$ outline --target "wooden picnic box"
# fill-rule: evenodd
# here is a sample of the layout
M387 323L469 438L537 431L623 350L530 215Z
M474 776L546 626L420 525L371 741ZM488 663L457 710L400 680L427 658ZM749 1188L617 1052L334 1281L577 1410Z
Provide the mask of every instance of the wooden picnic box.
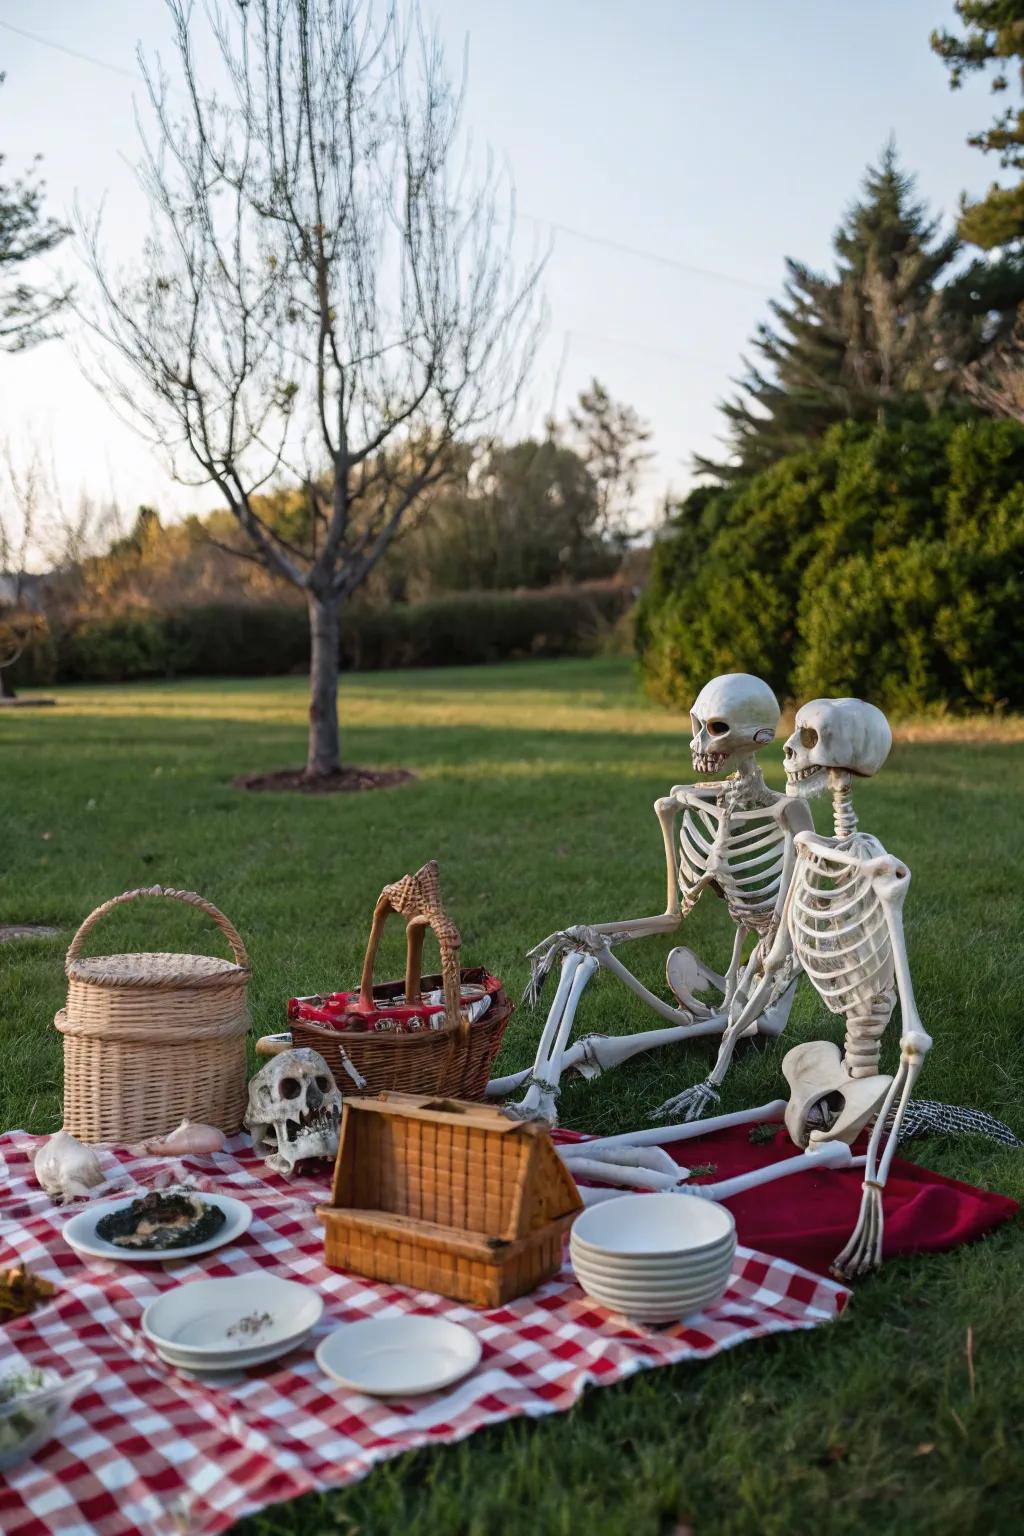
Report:
M582 1206L575 1182L556 1152L546 1126L512 1120L496 1108L478 1103L387 1091L374 1098L345 1098L331 1204L318 1209L325 1226L325 1259L328 1266L358 1273L374 1279L433 1292L480 1307L496 1307L535 1288L561 1268L563 1235Z

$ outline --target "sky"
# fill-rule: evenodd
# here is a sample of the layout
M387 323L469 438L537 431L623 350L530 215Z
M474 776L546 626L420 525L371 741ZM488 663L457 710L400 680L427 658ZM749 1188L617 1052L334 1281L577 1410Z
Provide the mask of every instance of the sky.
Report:
M436 22L456 67L468 45L467 123L477 146L487 146L507 165L515 182L523 247L552 243L544 280L549 322L515 425L521 432L537 431L552 408L562 415L593 376L649 422L655 451L642 490L646 509L693 484L692 456L719 451L722 423L716 407L737 374L750 335L780 288L787 254L817 266L829 265L831 235L864 172L891 134L932 210L953 217L962 191L982 192L995 169L964 141L994 113L981 81L954 94L928 40L932 28L955 24L951 0L518 0L422 0L424 15ZM132 169L137 157L136 109L146 110L135 50L171 52L163 0L0 0L0 142L6 180L40 153L52 215L104 208L104 244L116 262L130 265L140 249L148 215ZM68 342L54 340L19 356L0 355L0 435L16 444L37 443L56 469L64 497L156 505L165 516L216 504L210 492L185 490L85 377ZM76 253L69 241L52 261L75 276Z

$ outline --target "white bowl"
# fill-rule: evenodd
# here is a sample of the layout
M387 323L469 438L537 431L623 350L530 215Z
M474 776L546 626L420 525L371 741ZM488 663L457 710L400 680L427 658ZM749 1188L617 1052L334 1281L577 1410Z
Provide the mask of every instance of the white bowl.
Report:
M313 1288L263 1271L238 1277L185 1282L157 1298L144 1311L141 1328L161 1354L174 1356L173 1362L202 1368L227 1369L232 1358L237 1362L258 1353L259 1358L270 1358L295 1346L320 1321L324 1301Z
M478 1336L466 1327L435 1316L404 1315L368 1319L340 1327L321 1342L316 1351L316 1360L325 1373L347 1387L371 1396L414 1396L444 1388L467 1376L478 1364L483 1350Z
M612 1276L648 1279L654 1281L669 1280L678 1276L696 1276L714 1271L723 1264L731 1264L736 1250L735 1241L727 1243L709 1255L684 1256L661 1260L632 1257L610 1258L570 1242L570 1255L574 1264L583 1264Z
M655 1309L668 1315L683 1316L703 1310L724 1295L728 1287L728 1278L711 1285L688 1293L657 1295L639 1295L625 1294L598 1284L586 1284L581 1287L585 1294L616 1310L630 1315Z
M29 1458L52 1439L75 1397L95 1381L95 1371L84 1370L65 1378L49 1368L39 1369L27 1366L6 1370L0 1378L0 1387L15 1377L28 1377L32 1383L31 1387L17 1396L0 1402L0 1472L9 1470Z
M701 1314L718 1299L721 1293L711 1293L705 1298L689 1303L678 1305L670 1305L666 1303L645 1305L631 1303L624 1305L588 1292L589 1296L601 1306L626 1318L631 1322L643 1324L664 1324L682 1322Z
M572 1228L572 1239L582 1248L608 1257L663 1258L686 1255L703 1256L713 1253L730 1240L735 1241L735 1222L730 1210L715 1202L681 1194L654 1194L621 1196L588 1208L577 1217Z
M581 1283L586 1294L601 1305L639 1321L662 1322L682 1319L703 1311L720 1299L727 1289L729 1276L725 1275L715 1282L688 1292L671 1295L638 1295L626 1293L617 1288L609 1287L599 1282Z
M575 1265L578 1282L586 1288L596 1286L603 1291L619 1295L658 1299L699 1294L718 1285L727 1285L730 1278L732 1265L724 1265L715 1271L692 1280L684 1278L656 1283L610 1278L599 1271L592 1271L587 1266Z

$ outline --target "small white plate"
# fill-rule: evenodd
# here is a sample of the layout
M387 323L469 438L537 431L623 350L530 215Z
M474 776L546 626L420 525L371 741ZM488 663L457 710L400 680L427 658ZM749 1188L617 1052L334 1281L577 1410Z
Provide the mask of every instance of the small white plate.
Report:
M252 1366L269 1362L296 1350L308 1342L312 1329L292 1338L268 1346L218 1355L200 1355L174 1349L170 1346L154 1343L155 1351L165 1363L194 1374L218 1374L245 1370Z
M196 1368L230 1369L232 1361L243 1362L250 1357L271 1358L293 1347L313 1329L323 1313L323 1298L310 1286L262 1272L237 1277L186 1282L161 1295L145 1309L141 1329L165 1358L172 1357L175 1364L194 1364Z
M92 1203L71 1218L63 1228L63 1237L79 1253L98 1258L126 1262L155 1262L168 1263L210 1252L235 1240L247 1230L252 1220L252 1211L248 1205L229 1196L190 1190L207 1203L222 1208L227 1219L215 1235L203 1242L184 1247L158 1250L126 1249L105 1240L96 1234L96 1225L100 1218L130 1205L139 1195Z
M315 1356L321 1369L343 1385L372 1396L413 1396L446 1388L470 1373L478 1364L483 1350L479 1338L465 1327L440 1318L417 1315L369 1319L340 1327L321 1342Z

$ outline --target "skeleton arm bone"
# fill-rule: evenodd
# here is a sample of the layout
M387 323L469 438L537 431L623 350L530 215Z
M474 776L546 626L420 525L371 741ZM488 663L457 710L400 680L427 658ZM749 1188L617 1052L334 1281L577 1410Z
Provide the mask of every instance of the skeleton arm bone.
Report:
M833 1271L841 1277L852 1277L881 1265L884 1224L882 1196L899 1137L901 1125L925 1056L933 1043L917 1012L906 948L901 909L909 886L909 870L899 861L887 855L872 862L869 868L872 884L883 909L889 933L902 1019L900 1064L877 1115L869 1140L861 1206L858 1220L849 1241L833 1264Z

